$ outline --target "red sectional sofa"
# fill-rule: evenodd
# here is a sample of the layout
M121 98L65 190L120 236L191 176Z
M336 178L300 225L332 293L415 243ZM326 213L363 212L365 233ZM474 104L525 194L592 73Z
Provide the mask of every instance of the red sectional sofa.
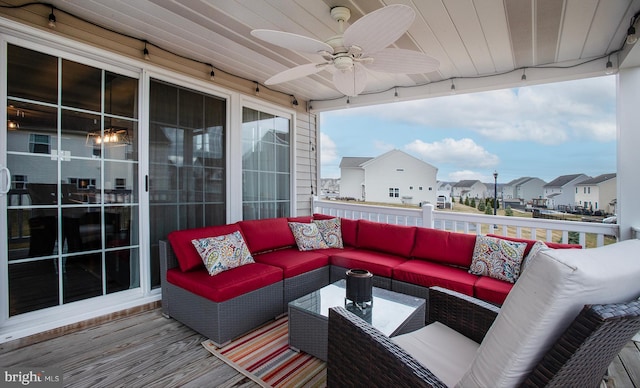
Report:
M302 217L241 221L234 224L175 231L169 234L167 241L160 241L160 251L163 313L184 323L220 345L287 311L288 302L345 277L349 268L363 268L374 274L374 285L407 294L428 298L428 287L438 286L457 291L499 305L504 301L514 284L486 276L479 276L469 273L477 235L443 231L429 228L402 226L361 220L341 219L343 248L334 248L300 251L288 222L312 222L312 217ZM227 234L240 231L255 262L210 276L191 240ZM500 238L527 243L525 258L535 241L493 235ZM581 245L546 243L550 248L581 248ZM332 219L329 215L314 214L313 219Z

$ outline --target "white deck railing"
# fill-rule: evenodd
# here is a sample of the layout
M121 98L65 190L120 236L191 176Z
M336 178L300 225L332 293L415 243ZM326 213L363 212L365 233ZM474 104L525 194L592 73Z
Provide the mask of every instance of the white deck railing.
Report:
M367 205L327 200L314 199L312 203L313 212L333 216L352 219L364 219L372 221L401 225L430 227L442 230L480 234L493 233L508 236L556 242L569 243L569 232L578 233L580 244L584 247L600 246L605 245L605 236L615 241L619 235L619 225L590 222L556 220L466 213L460 213L435 210L433 205L428 204L420 208L409 208ZM594 236L587 245L588 235Z

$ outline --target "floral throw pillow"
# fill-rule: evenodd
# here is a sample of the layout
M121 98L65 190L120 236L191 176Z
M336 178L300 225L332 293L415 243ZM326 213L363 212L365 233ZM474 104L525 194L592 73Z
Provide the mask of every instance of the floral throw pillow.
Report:
M211 276L215 275L224 271L254 262L254 260L240 232L236 231L230 234L191 240L202 259L206 268Z
M472 261L469 272L476 275L487 276L514 283L520 275L520 271L525 249L527 244L523 242L514 242L492 237L484 236L477 236Z
M322 236L328 247L333 248L343 248L343 243L341 229L341 222L340 218L332 218L334 219L320 220L313 220L313 223L318 227L319 231Z
M289 226L295 238L296 243L300 251L305 251L319 249L326 249L328 246L322 237L315 223L307 223L289 222Z

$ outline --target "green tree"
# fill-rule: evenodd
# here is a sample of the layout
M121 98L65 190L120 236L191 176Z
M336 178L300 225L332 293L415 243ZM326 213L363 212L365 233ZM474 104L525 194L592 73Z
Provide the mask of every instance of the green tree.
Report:
M461 195L459 198L459 203L462 204L463 204L463 199Z
M482 212L484 212L486 208L486 205L484 201L478 201L477 209Z
M505 215L508 216L513 216L513 211L511 207L512 206L507 206L507 208L505 210Z
M472 198L470 202L470 206L475 208L476 207L476 203L475 198Z
M493 208L487 206L485 209L484 213L488 215L492 215L493 213Z
M468 195L465 199L465 200L464 204L467 206L470 206L470 203Z

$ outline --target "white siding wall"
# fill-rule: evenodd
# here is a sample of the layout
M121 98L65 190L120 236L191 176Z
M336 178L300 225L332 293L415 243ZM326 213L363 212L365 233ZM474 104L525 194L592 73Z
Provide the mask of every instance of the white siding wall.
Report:
M345 197L354 198L359 200L363 200L366 198L362 198L362 184L365 178L364 170L360 168L341 168L341 173L340 190L339 197Z

